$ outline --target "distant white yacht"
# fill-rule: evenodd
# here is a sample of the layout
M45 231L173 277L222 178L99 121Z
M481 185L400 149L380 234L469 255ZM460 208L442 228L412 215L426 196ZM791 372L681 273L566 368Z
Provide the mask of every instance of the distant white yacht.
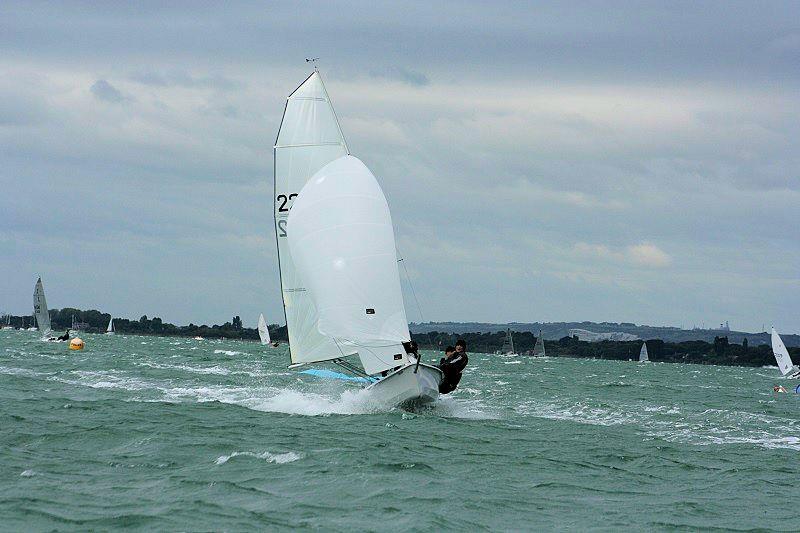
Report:
M793 363L787 349L780 336L773 326L771 330L771 342L773 353L776 359L777 364L782 375L790 379L796 379L800 378L800 371Z
M115 333L113 322L113 317L111 317L106 330L106 335L114 335Z
M533 357L544 357L546 356L544 340L540 329L539 334L536 340L533 351Z
M268 327L264 317L263 313L259 315L258 326L258 331L260 339L262 345L266 345L270 343L270 337Z
M516 352L513 341L513 336L509 327L506 332L506 337L503 344L501 349L496 353L500 355L511 356L520 355Z
M649 356L646 343L644 340L640 351L639 360L639 362L649 362Z
M43 285L41 277L39 277L36 284L33 298L34 312L39 330L43 338L49 337L52 331L50 319L45 297Z

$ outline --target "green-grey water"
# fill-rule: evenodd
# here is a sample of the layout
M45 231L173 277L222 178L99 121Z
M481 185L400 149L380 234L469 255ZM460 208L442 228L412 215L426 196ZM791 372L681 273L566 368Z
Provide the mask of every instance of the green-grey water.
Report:
M559 529L639 530L700 528L800 530L800 518L793 505L800 495L800 398L774 369L763 369L547 358L539 359L473 354L459 390L429 409L413 413L375 406L358 386L304 376L286 368L286 348L271 349L252 343L169 338L86 335L87 349L71 353L65 344L44 343L32 332L0 331L0 530L75 530L129 528L140 530L249 530L311 528L327 530L485 529L504 530ZM773 394L772 385L783 382L791 394Z

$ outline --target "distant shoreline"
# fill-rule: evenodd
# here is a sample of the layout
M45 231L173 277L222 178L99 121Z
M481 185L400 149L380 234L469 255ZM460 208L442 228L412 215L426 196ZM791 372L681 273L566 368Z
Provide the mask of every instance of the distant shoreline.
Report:
M507 327L512 330L516 351L523 355L532 351L540 329L543 335L548 356L616 360L637 360L643 340L587 342L563 335L554 339L558 334L574 329L591 329L599 333L613 331L648 334L668 332L668 337L699 335L700 339L674 340L659 338L654 335L645 337L651 361L755 367L776 365L767 335L715 330L682 330L678 328L662 328L624 323L539 323L503 325L499 324L445 322L441 323L410 324L412 336L422 349L439 351L463 337L472 352L493 354L502 348ZM114 317L115 333L133 335L259 341L258 329L243 327L239 315L222 325L198 325L178 326L164 322L158 317L143 316L136 320ZM73 332L103 334L112 315L94 310L86 311L72 308L50 310L51 328L57 332L70 328L74 320L89 325L84 329ZM783 339L795 361L800 360L800 338L796 335L784 335ZM269 328L271 339L288 343L286 327L271 323ZM13 327L30 326L30 317L12 316L10 322ZM432 329L436 326L443 326L441 330ZM712 341L703 340L710 335Z

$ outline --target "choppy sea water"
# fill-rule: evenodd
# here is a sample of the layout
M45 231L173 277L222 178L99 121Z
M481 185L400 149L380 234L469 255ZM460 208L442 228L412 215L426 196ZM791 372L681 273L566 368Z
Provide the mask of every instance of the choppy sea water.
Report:
M707 528L800 530L795 502L800 496L800 395L772 393L773 384L794 385L777 377L777 370L550 358L540 359L473 354L459 390L432 408L414 413L377 407L355 384L326 381L287 370L286 348L271 349L253 343L149 337L86 335L87 349L71 353L65 344L42 343L34 332L0 331L0 530L166 529L171 530L232 530L312 528L327 530L486 529L509 530L593 528L611 530Z

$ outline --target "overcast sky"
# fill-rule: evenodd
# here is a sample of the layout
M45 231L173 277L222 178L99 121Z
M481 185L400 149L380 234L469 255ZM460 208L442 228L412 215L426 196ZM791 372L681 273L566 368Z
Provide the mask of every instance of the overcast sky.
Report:
M304 57L321 56L319 66L351 149L378 176L390 203L398 242L423 311L406 298L409 319L468 321L622 321L658 325L713 325L729 319L732 328L756 331L772 323L784 331L800 332L800 2L788 2L382 3L307 3L165 2L45 3L3 1L0 12L0 311L30 313L35 276L42 275L50 307L96 308L122 317L157 316L174 323L222 323L238 313L252 327L261 311L270 322L283 322L272 218L272 150L286 96L310 73Z

